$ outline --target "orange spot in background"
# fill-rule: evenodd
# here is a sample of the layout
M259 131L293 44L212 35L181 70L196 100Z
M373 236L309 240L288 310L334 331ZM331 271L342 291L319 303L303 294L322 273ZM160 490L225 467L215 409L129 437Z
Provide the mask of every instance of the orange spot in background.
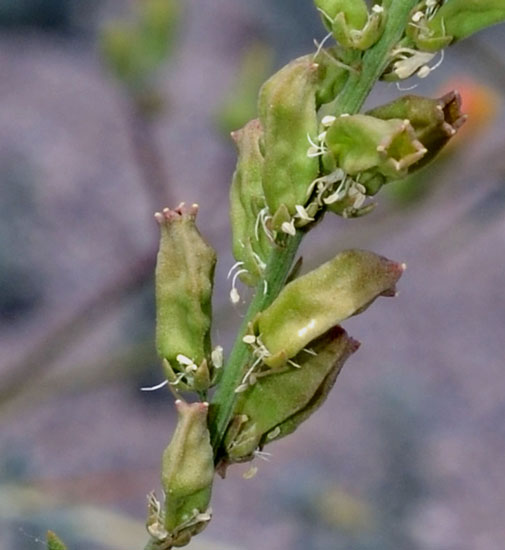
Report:
M462 100L462 112L468 115L467 121L460 129L455 137L450 141L450 145L459 145L463 140L472 139L489 127L501 108L501 97L497 90L487 85L465 76L457 77L452 78L444 84L442 89L445 94L451 90L456 90L460 93Z

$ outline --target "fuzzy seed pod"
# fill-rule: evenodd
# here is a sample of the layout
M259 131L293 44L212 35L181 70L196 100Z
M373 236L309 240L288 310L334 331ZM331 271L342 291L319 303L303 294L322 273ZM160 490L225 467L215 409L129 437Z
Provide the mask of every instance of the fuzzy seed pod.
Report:
M270 367L280 367L296 355L308 344L345 319L362 311L381 295L389 296L394 295L396 283L405 269L404 265L394 262L370 252L361 250L349 250L340 253L332 260L287 284L271 305L256 317L253 328L267 351L264 355L263 362Z
M427 151L421 142L417 138L408 119L396 119L384 120L367 115L358 114L350 116L339 116L327 130L325 140L328 150L335 159L337 166L350 176L356 176L365 172L368 176L378 174L390 179L398 179L405 176L410 166L419 161Z
M226 460L230 462L240 462L250 460L257 449L292 432L324 402L345 361L359 346L358 342L349 337L343 329L336 326L311 344L310 353L302 351L294 359L298 366L275 372L260 378L244 392L239 394L235 408L235 416L230 425L225 442L227 456Z
M263 129L262 149L264 156L262 180L264 193L271 215L275 217L278 209L284 205L290 215L295 215L297 205L303 205L307 199L306 192L311 182L317 177L319 165L318 159L307 154L310 145L309 139L315 140L318 132L318 122L316 112L316 94L318 90L319 74L319 65L313 62L309 55L292 61L275 74L262 86L259 96L259 116Z
M161 213L156 213L156 219L160 225L161 236L156 268L156 343L159 356L166 361L175 373L186 373L183 382L195 382L194 375L201 367L205 370L210 363L211 347L210 337L212 284L216 257L214 250L204 242L195 224L198 205L187 207L182 204L175 210L166 209ZM192 388L200 391L207 388L197 384ZM202 374L199 379L206 380L211 377Z
M189 404L179 400L175 402L178 414L178 422L172 440L163 453L162 466L162 484L165 495L165 501L163 509L153 494L149 495L149 513L146 527L152 538L151 547L166 550L188 544L192 536L203 530L211 519L210 499L214 474L213 452L210 442L210 437L207 425L208 404L199 402Z
M461 111L461 99L459 93L454 90L437 99L426 98L409 94L387 104L368 111L367 115L385 120L396 119L408 119L414 131L416 137L428 151L419 161L409 168L409 173L425 165L433 159L456 133L466 120L466 116Z
M260 150L260 140L262 136L262 128L259 120L251 120L245 127L231 134L238 148L238 160L230 191L230 214L232 233L232 248L235 259L240 263L240 277L243 282L251 286L255 286L261 278L263 266L268 256L272 246L261 222L261 210L266 206L262 184L263 156Z
M425 51L435 52L454 42L465 38L485 28L504 21L505 17L505 5L503 0L447 0L433 13L428 16L425 12L426 7L424 2L420 3L413 11L412 20L407 29L408 35L413 40L418 48Z

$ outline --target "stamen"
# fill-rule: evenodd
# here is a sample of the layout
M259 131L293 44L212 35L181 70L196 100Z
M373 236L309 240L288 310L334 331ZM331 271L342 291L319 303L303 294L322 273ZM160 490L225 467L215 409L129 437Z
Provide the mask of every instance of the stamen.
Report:
M327 115L322 118L321 123L324 127L328 127L332 125L335 122L336 118L335 116L331 115Z
M281 229L283 232L292 236L296 235L296 230L294 224L294 220L289 221L291 222L283 222L281 226Z
M322 40L319 44L317 43L316 39L314 39L314 43L317 49L313 57L313 60L315 60L317 56L318 56L327 40L332 36L332 33L330 31Z
M156 385L148 387L142 387L141 386L140 391L147 391L145 392L155 391L164 387L168 384L168 380L164 380L164 381Z
M237 304L240 300L240 296L236 287L236 283L237 279L241 274L246 273L249 271L245 269L239 269L234 275L232 279L232 288L230 292L230 299L233 304Z
M243 265L244 265L244 262L242 261L237 261L230 269L227 275L227 279L229 279L231 276L234 270Z
M223 347L219 345L215 347L211 353L211 357L212 363L214 367L220 369L223 365L223 360L224 358Z

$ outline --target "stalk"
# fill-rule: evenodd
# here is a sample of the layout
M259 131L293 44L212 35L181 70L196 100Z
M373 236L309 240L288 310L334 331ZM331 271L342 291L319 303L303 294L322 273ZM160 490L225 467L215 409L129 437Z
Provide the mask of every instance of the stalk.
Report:
M264 278L258 286L244 319L225 367L220 383L211 403L209 418L209 426L215 459L219 461L219 451L228 425L231 419L236 398L235 389L239 384L245 369L251 358L250 347L242 341L248 325L258 313L267 307L276 297L282 289L292 267L299 246L304 235L304 231L298 230L295 236L288 238L285 246L273 250L268 260ZM391 51L401 38L407 23L409 13L416 4L418 0L386 0L383 4L389 15L384 32L380 40L364 54L361 67L356 73L351 73L344 88L337 99L336 106L336 114L346 113L353 114L359 112L370 91L381 75L389 62Z

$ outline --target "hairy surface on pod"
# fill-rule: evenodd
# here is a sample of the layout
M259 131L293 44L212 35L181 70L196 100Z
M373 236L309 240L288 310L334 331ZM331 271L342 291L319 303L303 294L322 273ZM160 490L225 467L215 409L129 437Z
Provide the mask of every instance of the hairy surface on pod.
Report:
M200 365L210 354L210 337L212 285L216 256L214 251L202 238L196 227L195 220L198 206L186 207L182 205L174 211L166 209L161 213L157 214L156 218L160 225L161 236L155 275L156 283L156 343L159 356L175 365L177 356L181 354L192 360L196 365Z
M435 99L412 95L404 96L387 104L368 111L367 115L385 120L396 119L408 119L415 133L416 137L428 151L411 169L419 169L433 159L456 133L466 120L466 116L461 111L461 97L457 91L452 91L439 98Z
M271 77L261 88L259 98L259 116L264 132L262 146L264 157L263 175L262 179L265 198L271 214L274 215L281 206L285 205L292 216L296 211L295 206L305 204L307 188L318 175L319 166L318 159L307 155L310 144L308 138L316 139L318 128L316 109L316 95L318 88L318 65L312 61L312 56L305 56L292 61Z
M340 253L332 260L289 283L269 307L258 315L254 324L254 329L271 355L265 358L263 362L272 367L280 366L293 357L312 341L343 320L362 311L380 295L394 295L396 283L403 272L404 266L368 251L358 250L349 250Z
M197 513L203 513L207 511L209 505L214 474L213 452L210 442L210 437L207 425L208 404L199 402L189 404L182 401L177 401L178 421L172 440L164 452L162 462L162 484L165 494L165 527L168 533L175 533L190 518Z
M256 383L247 390L239 395L235 410L237 415L247 419L240 426L236 435L227 443L229 461L236 462L250 459L252 454L257 448L294 431L298 425L310 416L325 400L345 361L360 346L339 326L333 328L313 343L311 347L312 355L302 351L295 359L300 368L291 367L281 372L272 374L258 379Z
M328 149L335 159L336 165L352 176L356 176L361 173L373 171L389 178L400 178L405 176L409 167L421 159L426 152L425 147L417 138L412 127L407 119L397 119L383 120L369 115L357 114L352 116L338 117L327 130L325 139Z
M262 129L260 121L256 119L246 124L243 128L231 134L237 146L238 152L237 166L233 176L230 192L230 216L232 232L232 246L233 254L236 260L243 263L240 269L245 269L248 273L243 273L239 276L243 282L252 286L256 285L261 275L261 269L260 262L265 262L271 249L271 245L262 227L258 218L261 209L266 205L262 186L263 156L260 150L260 141L262 137Z

